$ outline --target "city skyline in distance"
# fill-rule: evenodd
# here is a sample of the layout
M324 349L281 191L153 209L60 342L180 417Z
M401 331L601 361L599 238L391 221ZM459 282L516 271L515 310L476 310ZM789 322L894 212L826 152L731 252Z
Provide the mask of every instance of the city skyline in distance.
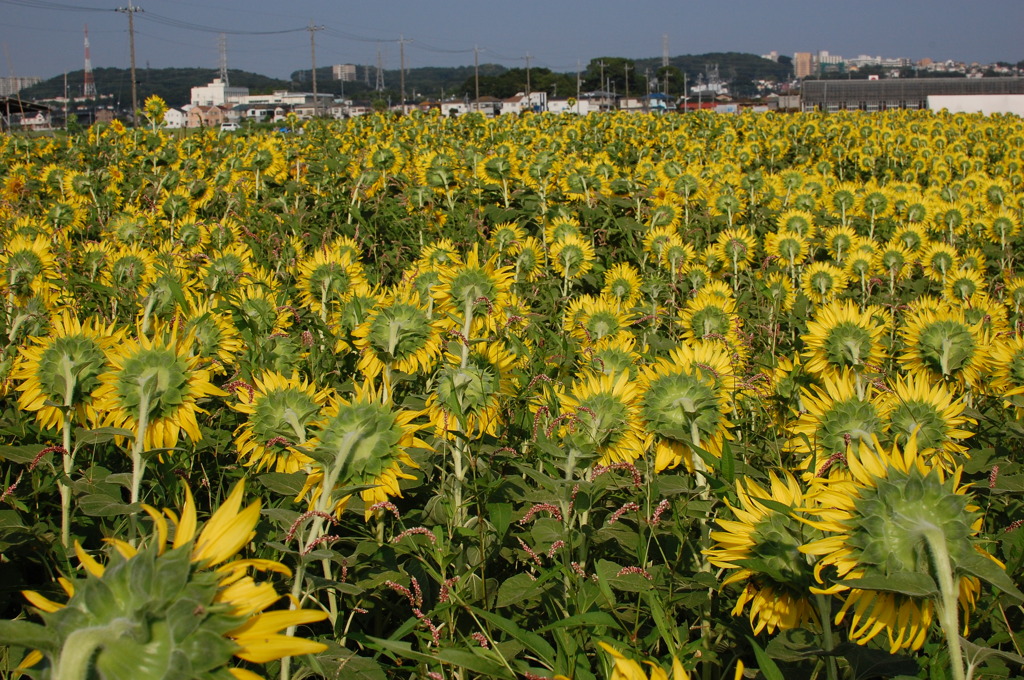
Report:
M970 4L952 0L892 0L846 4L790 0L781 4L739 0L734 3L699 7L666 0L643 0L628 7L605 0L551 2L482 3L465 0L394 0L369 6L347 7L322 0L305 0L287 6L268 0L248 0L243 10L232 0L135 0L136 66L219 68L218 32L227 32L228 67L280 78L311 66L310 24L325 27L315 33L317 66L348 63L376 65L379 49L385 70L400 67L399 38L405 38L405 68L472 65L475 55L481 63L498 63L511 68L527 65L568 73L600 56L661 57L666 34L669 55L733 52L786 55L823 50L849 58L864 55L986 63L1024 60L1019 31L1024 22L1024 4L1017 0L980 0ZM5 17L0 33L4 54L3 75L51 77L62 72L80 70L84 64L83 27L88 22L93 67L128 67L128 28L124 2L107 4L102 0L62 1L0 0Z

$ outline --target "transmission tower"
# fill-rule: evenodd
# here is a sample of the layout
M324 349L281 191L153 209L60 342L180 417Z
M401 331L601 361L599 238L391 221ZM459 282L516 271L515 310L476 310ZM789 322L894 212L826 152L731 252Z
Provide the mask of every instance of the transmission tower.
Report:
M226 87L229 85L228 65L227 56L227 39L225 33L220 33L218 41L220 64L220 78Z
M88 98L96 98L97 92L92 69L88 31L87 25L85 25L84 32L84 72L83 97Z
M377 53L376 76L375 91L381 92L385 90L384 80L383 63L381 47L378 45Z

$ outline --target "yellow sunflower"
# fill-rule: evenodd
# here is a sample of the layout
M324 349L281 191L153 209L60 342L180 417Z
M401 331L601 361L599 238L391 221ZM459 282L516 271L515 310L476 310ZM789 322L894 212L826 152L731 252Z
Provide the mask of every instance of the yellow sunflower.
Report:
M367 487L359 492L365 504L364 515L367 520L372 514L372 506L401 494L399 480L415 478L405 470L419 467L408 454L412 448L431 450L430 446L418 438L417 433L425 426L412 423L424 413L420 411L397 410L383 401L370 382L365 382L358 386L351 400L337 398L325 408L319 426L314 430L308 452L314 462L299 498L307 498L311 508L325 508L340 516L353 494L341 491L342 495L335 498L335 491L351 487Z
M784 470L780 475L771 472L767 489L748 477L736 480L736 489L739 507L726 502L735 520L717 519L718 530L709 533L716 546L703 552L714 567L736 570L721 583L723 588L732 584L744 584L732 613L739 617L749 604L749 619L755 636L765 630L772 635L775 631L819 625L818 617L811 600L810 588L814 583L814 568L798 550L810 540L821 535L794 514L806 507L805 494L798 480Z
M453 437L456 431L474 437L479 437L485 434L495 436L502 421L502 401L512 394L512 381L511 372L516 363L516 358L503 344L495 342L479 342L471 345L462 356L447 352L443 363L436 376L433 390L425 403L438 436Z
M558 396L561 419L560 435L567 440L569 446L586 455L597 457L597 465L608 465L615 462L631 462L642 456L644 451L643 430L639 417L639 387L630 377L629 371L618 373L587 373L581 376L568 388L561 391Z
M374 378L383 372L385 376L385 385L389 395L391 390L391 371L409 374L414 374L427 371L441 352L441 324L431 320L429 310L423 305L414 289L407 286L390 293L368 312L364 322L352 332L355 347L360 353L358 367L367 378Z
M106 668L117 668L160 654L178 667L188 667L197 679L230 676L242 680L260 677L246 669L229 667L235 659L258 665L283 658L324 652L327 645L282 633L286 628L325 620L329 614L322 610L269 609L283 599L269 580L255 581L252 572L275 573L290 578L292 572L282 563L261 559L231 559L253 539L260 514L259 499L242 509L244 486L240 481L200 530L195 503L187 485L182 513L142 506L154 523L154 534L139 549L119 539L109 539L116 551L105 566L75 543L75 551L85 571L85 578L59 581L70 598L63 605L29 590L23 594L41 613L43 623L52 640L48 647L29 656L23 666L33 665L46 658L52 678L97 677ZM171 540L168 519L175 529Z
M631 264L627 262L613 264L604 274L601 294L616 300L620 309L628 309L638 300L642 292L641 287L643 282L640 272Z
M673 468L684 462L689 470L694 470L692 447L698 447L716 456L721 456L723 440L731 438L730 430L733 426L725 416L732 410L736 382L733 363L726 349L714 343L699 342L681 344L670 352L669 356L641 369L640 415L646 427L648 443L655 446L655 471Z
M823 304L832 300L845 290L847 283L847 274L843 269L827 262L816 262L807 266L804 271L800 288L809 299L817 304Z
M963 387L977 386L989 365L989 335L984 329L982 323L969 324L963 310L942 304L938 310L923 309L907 317L900 332L904 348L899 360L901 367L907 372L919 372L938 382L949 380Z
M587 344L628 331L635 318L635 314L620 312L620 306L614 298L604 296L596 297L587 295L577 298L568 305L564 317L563 327L573 337Z
M966 615L981 589L977 573L991 573L994 559L985 552L977 536L982 520L961 482L961 467L948 474L940 467L932 466L919 451L914 436L903 446L885 450L877 440L847 454L847 473L814 480L814 504L807 512L818 519L806 520L827 535L800 548L802 552L819 558L815 567L817 580L824 586L820 593L842 595L845 603L834 619L838 625L849 617L849 638L863 645L885 631L891 652L922 648L937 612L955 615L956 602ZM905 594L908 575L912 576L917 595ZM963 629L953 621L951 634L959 636Z
M48 239L42 236L31 238L18 235L7 242L0 253L0 290L4 291L10 300L23 300L37 295L48 301L56 290L51 279L55 276L55 259Z
M889 386L891 390L881 397L889 401L885 421L885 428L893 443L903 446L915 435L918 447L924 452L933 450L937 458L937 465L949 466L954 460L953 455L962 453L967 449L959 442L973 436L973 432L967 428L977 423L974 419L964 415L965 405L963 397L956 397L941 383L936 383L924 375L917 373L907 376L897 376L895 383Z
M36 419L43 428L60 429L65 420L65 408L69 409L74 423L82 426L95 425L98 419L95 407L95 392L100 384L100 376L108 370L107 354L122 340L123 333L103 324L96 317L84 325L72 313L66 311L51 320L50 333L34 338L32 345L22 350L11 375L12 380L18 381L17 390L21 392L18 402L19 408L36 414Z
M819 376L835 378L844 370L848 368L857 372L878 373L886 356L881 342L887 328L876 323L868 312L862 311L851 301L836 301L819 307L807 324L807 334L802 337L805 349L803 353L807 370Z
M249 385L235 382L234 389L238 401L231 408L246 415L246 421L235 430L235 442L241 464L259 471L272 468L275 472L294 473L312 461L297 448L314 445L316 441L309 438L322 417L322 412L332 393L329 389L317 390L315 386L295 373L289 378L272 371L266 371Z
M849 369L844 369L834 378L821 378L821 384L802 389L802 404L806 410L789 426L790 438L786 448L804 455L796 469L804 471L805 477L812 477L822 472L823 468L832 458L871 444L873 438L882 435L888 404L879 397L876 387Z
M198 405L199 401L211 396L226 396L225 392L211 383L209 370L199 368L200 358L193 355L190 348L194 340L191 336L180 338L173 332L152 338L144 336L126 340L109 354L110 370L99 377L102 384L94 391L95 408L104 413L104 425L132 430L141 439L144 450L169 449L176 446L182 431L194 443L203 437L196 418L197 413L206 413Z
M332 248L324 248L299 262L297 281L300 301L323 319L327 319L329 314L340 308L351 296L353 292L360 284L365 283L365 276L362 264L352 259L351 255Z

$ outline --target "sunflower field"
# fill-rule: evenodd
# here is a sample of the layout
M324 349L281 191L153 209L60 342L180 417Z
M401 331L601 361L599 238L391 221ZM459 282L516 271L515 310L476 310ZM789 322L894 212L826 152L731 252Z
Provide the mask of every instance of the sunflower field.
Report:
M166 131L113 124L72 135L0 137L0 665L5 677L87 680L359 678L642 680L945 678L1018 677L1024 672L1024 234L1024 120L903 110L885 113L686 115L369 116L345 121L291 121L291 132Z

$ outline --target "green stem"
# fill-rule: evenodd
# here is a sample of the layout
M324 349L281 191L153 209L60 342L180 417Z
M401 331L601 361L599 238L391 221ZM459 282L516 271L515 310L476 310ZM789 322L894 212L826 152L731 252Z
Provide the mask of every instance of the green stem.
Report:
M838 676L838 672L836 659L831 653L835 646L834 638L832 629L831 612L831 600L825 595L819 593L815 595L815 601L822 627L822 641L825 652L831 652L827 657L826 667L828 680L837 680Z
M52 677L64 680L85 680L91 676L93 671L93 660L98 650L102 649L107 642L119 638L134 627L134 622L128 619L115 619L105 626L82 628L74 631L66 639L52 670Z
M958 619L958 589L954 580L954 574L947 547L945 534L939 527L930 527L923 532L930 549L934 568L939 584L938 618L948 646L952 676L954 680L966 680L963 655L960 640L960 631Z
M67 550L70 544L70 524L71 492L69 482L74 463L74 455L72 449L72 423L71 419L73 410L69 408L64 415L62 444L64 449L63 460L64 477L58 481L62 510L61 537L62 546Z

